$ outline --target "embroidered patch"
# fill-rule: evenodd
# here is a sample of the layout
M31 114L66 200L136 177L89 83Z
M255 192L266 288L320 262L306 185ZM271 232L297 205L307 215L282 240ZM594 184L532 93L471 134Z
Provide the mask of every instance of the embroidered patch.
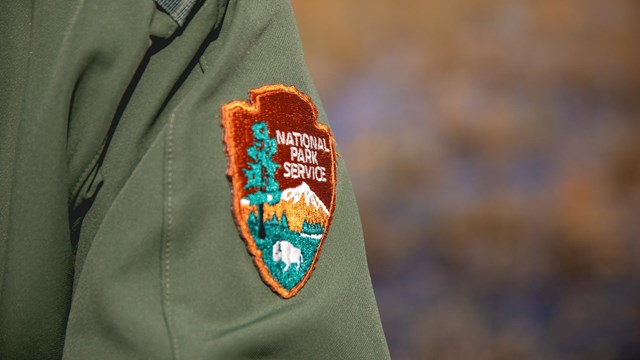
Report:
M249 92L251 102L233 101L222 106L221 111L225 145L228 159L227 175L232 183L232 211L236 223L263 281L283 298L293 297L305 284L314 269L331 222L335 204L336 167L333 137L328 126L317 123L317 110L310 98L292 86L276 85L267 85Z

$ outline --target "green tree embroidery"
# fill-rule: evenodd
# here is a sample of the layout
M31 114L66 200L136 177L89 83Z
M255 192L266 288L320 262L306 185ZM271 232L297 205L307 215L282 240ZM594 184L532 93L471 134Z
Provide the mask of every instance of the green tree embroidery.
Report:
M272 158L277 151L277 143L275 139L269 137L268 127L266 122L258 122L252 125L253 136L255 141L252 146L247 149L247 154L254 161L248 163L249 168L242 169L247 178L246 190L253 189L256 191L246 196L251 205L257 205L258 209L259 233L259 238L264 239L266 238L264 223L264 203L272 205L279 202L282 194L279 184L275 179L275 174L280 165L274 162Z

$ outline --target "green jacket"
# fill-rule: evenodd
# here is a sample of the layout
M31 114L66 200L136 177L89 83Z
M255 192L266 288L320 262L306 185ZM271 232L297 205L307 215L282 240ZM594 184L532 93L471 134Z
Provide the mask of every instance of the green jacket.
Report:
M329 167L314 168L316 182L333 175L335 192L323 195L331 202L332 217L321 224L303 224L310 232L327 225L322 245L312 266L304 252L288 258L276 257L276 246L269 242L263 258L256 257L247 238L260 239L256 232L242 232L243 218L234 217L240 206L276 207L271 194L259 203L238 198L234 181L244 175L229 173L231 158L229 133L237 120L229 104L251 103L249 92L275 83L300 92L316 107L319 124L327 119L305 65L293 15L288 1L264 0L184 2L174 1L128 0L8 1L3 7L0 23L0 359L385 359L389 356L371 286L357 207L341 157L333 157L335 172ZM270 281L269 269L286 274L303 264L309 275L294 297L285 298ZM305 146L329 153L326 139L308 138ZM277 151L285 151L285 132L278 132ZM294 106L281 101L282 120ZM274 263L259 271L259 263L270 261L272 245ZM281 178L285 167L270 167ZM276 142L275 134L257 145ZM310 168L297 165L298 177ZM306 165L317 160L307 152ZM247 135L259 139L257 127ZM228 109L227 127L220 124Z

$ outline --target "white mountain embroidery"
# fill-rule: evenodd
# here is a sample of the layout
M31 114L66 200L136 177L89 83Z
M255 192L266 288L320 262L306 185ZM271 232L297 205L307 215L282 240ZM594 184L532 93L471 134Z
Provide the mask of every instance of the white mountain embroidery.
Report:
M294 188L290 188L283 191L281 197L281 201L284 200L294 204L298 203L302 199L304 198L306 204L313 207L318 210L322 210L326 215L329 215L329 211L324 204L320 199L310 188L304 181L302 184Z

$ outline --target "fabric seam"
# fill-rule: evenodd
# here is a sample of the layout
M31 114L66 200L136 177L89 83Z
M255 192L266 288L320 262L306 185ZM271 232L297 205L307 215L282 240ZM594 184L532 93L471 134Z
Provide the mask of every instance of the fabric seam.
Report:
M171 310L171 296L170 267L171 246L173 226L173 134L175 119L175 113L172 113L169 122L169 126L167 134L166 163L166 218L165 235L162 250L162 274L163 306L166 325L174 360L178 360L180 358L177 338L172 330L173 326L173 314Z

